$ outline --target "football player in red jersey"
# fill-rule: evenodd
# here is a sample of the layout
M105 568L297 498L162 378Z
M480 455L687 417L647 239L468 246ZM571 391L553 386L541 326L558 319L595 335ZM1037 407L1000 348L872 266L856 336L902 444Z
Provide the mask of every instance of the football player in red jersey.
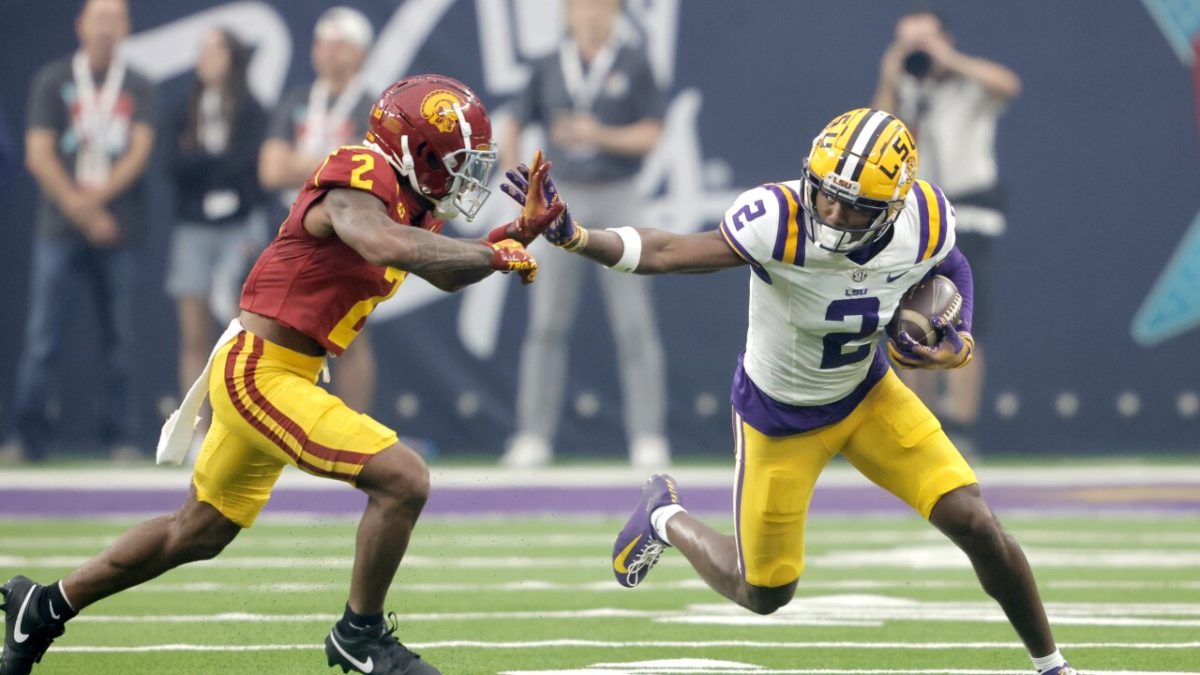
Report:
M179 460L190 441L191 421L206 390L215 414L195 467L192 489L178 512L142 523L60 581L43 587L19 575L0 588L5 600L7 630L0 674L27 673L77 612L96 601L153 578L181 564L214 557L259 514L284 466L292 464L311 474L350 482L369 496L360 524L348 600L343 617L325 638L329 665L362 672L428 675L440 672L401 644L383 618L385 598L429 491L429 473L421 457L398 441L396 433L315 385L327 354L339 355L349 346L376 305L396 292L406 275L415 274L448 291L483 279L494 271L517 272L526 284L533 281L537 266L524 247L558 217L563 205L532 198L517 220L493 229L485 240L460 240L440 235L443 219L459 214L472 219L488 195L485 185L495 157L489 117L476 95L462 83L442 76L413 76L391 85L373 106L368 134L362 145L344 146L330 154L307 181L275 239L260 257L243 287L240 317L219 341L207 369L177 414L164 427L159 459ZM532 178L540 184L549 168L537 154Z

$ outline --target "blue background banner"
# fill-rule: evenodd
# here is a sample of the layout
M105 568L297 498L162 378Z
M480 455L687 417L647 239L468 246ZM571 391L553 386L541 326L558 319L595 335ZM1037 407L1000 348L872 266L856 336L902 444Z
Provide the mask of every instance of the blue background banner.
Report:
M981 431L989 452L1197 452L1199 369L1194 328L1172 336L1132 335L1131 326L1200 209L1200 166L1191 75L1142 3L1134 2L971 2L943 8L962 51L1002 61L1023 77L1024 91L1001 121L997 155L1009 198L1009 230L996 249L988 325L982 327L990 364ZM649 199L643 224L683 232L713 227L734 195L753 184L795 178L813 135L834 114L868 104L900 6L862 0L835 3L765 0L733 3L631 0L631 22L648 43L656 74L670 91L666 137L640 178ZM372 322L380 366L375 416L407 436L429 439L446 454L495 454L512 429L517 359L528 307L527 293L512 279L498 278L455 297L409 282ZM524 64L556 42L562 26L558 3L547 0L346 0L374 20L379 40L368 58L365 75L375 90L407 73L442 72L474 85L498 118L524 78ZM669 434L677 456L729 452L728 390L746 327L747 268L710 275L656 279L654 289L668 361ZM249 2L163 0L133 3L134 31L128 50L134 65L161 84L163 110L174 106L186 92L200 28L226 22L257 49L251 73L253 91L269 105L286 86L312 78L308 57L313 22L329 4L312 0ZM0 108L18 157L4 168L0 312L10 327L0 335L0 415L8 428L26 307L28 263L36 187L19 162L26 98L36 68L75 49L73 23L78 3L8 0L0 11L6 30L0 74ZM624 453L614 349L594 281L576 324L561 451L614 458ZM148 442L156 430L160 401L176 390L177 331L173 306L163 291L165 252L172 221L160 142L150 177L153 201L141 279L138 387ZM60 409L69 438L89 439L99 380L91 313L81 311L62 371ZM1180 248L1166 324L1173 312L1195 312L1200 303L1195 246ZM458 236L472 236L516 212L497 194L477 224L451 224ZM86 287L60 302L88 308Z

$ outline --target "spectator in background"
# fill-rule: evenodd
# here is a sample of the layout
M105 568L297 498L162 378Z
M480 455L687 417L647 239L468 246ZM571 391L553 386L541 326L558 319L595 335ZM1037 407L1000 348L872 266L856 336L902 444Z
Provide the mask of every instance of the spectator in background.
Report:
M660 138L666 98L654 81L646 53L620 33L616 23L621 10L620 0L565 0L568 35L555 52L533 64L530 82L516 101L514 121L501 137L502 166L512 166L522 125L539 122L547 129L556 182L573 197L572 209L580 221L596 227L619 226L634 222L639 206L633 178ZM511 467L529 467L549 464L566 383L570 329L580 306L588 306L579 300L589 265L573 256L549 256L542 273L548 282L532 289L530 330L522 348L517 395L517 430L501 463ZM601 270L598 277L609 320L616 339L631 463L641 467L665 466L669 461L669 447L664 434L666 407L664 361L648 279Z
M359 143L364 138L374 93L366 91L359 74L374 37L374 31L368 19L357 10L338 6L325 11L315 25L311 59L317 77L313 84L292 89L285 94L270 119L266 140L260 152L258 175L262 188L278 191L279 201L285 212L306 180L325 155L345 144ZM332 390L353 409L369 412L374 399L376 363L369 332L363 332L356 341L357 347L335 360Z
M133 313L139 262L137 245L143 220L144 198L141 180L153 147L155 92L149 81L129 68L118 49L130 30L126 0L86 0L77 19L76 28L81 47L75 54L50 63L36 74L29 104L26 139L26 164L41 189L31 265L30 296L24 350L17 377L16 408L18 439L31 460L43 459L51 435L50 406L55 367L69 319L76 315L66 301L72 287L87 289L98 308L100 344L96 345L105 368L105 393L96 398L102 402L100 439L118 458L135 454L136 420L131 403L130 372L133 362Z
M195 87L174 115L170 145L170 166L176 189L176 225L173 232L166 284L168 293L176 299L181 341L179 372L181 392L197 379L207 363L211 346L215 340L214 317L224 325L236 315L241 282L262 237L258 207L261 195L257 178L258 151L265 134L266 114L248 90L246 76L250 53L227 29L214 28L204 34L199 45Z
M976 283L976 307L993 307L987 296L994 280L992 264L994 242L1006 229L994 144L997 122L1008 101L1021 93L1020 77L1003 65L959 52L942 16L924 9L901 17L896 26L895 39L884 53L879 80L872 107L892 112L908 123L916 138L921 154L921 177L940 186L956 207L958 246L970 261ZM939 415L959 449L969 456L978 450L973 430L980 408L985 370L984 353L976 348L973 364L958 370L902 371L902 378ZM987 331L989 320L976 316L973 333L977 336Z

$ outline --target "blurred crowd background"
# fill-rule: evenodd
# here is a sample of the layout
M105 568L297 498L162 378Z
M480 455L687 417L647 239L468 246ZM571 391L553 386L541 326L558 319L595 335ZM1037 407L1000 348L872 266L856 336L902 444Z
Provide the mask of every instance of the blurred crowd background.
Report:
M965 393L928 384L927 401L984 457L1016 455L1196 453L1200 420L1200 235L1199 2L1192 0L908 3L660 0L569 0L620 8L611 29L643 60L654 91L609 78L596 85L641 107L629 121L660 119L647 144L630 146L631 161L593 176L576 166L571 195L633 195L592 200L638 225L684 232L712 228L738 193L759 183L797 179L814 132L846 109L891 103L918 133L924 166L958 204L996 212L979 226L977 329L987 366ZM441 72L473 86L490 109L505 161L517 161L551 140L557 164L587 166L587 149L551 110L535 115L539 71L569 35L566 3L555 0L338 0L353 12L329 13L331 3L308 0L130 0L128 37L120 47L129 97L109 102L117 110L133 101L118 147L148 154L119 197L95 202L64 197L75 222L65 240L39 205L38 158L68 141L35 133L63 121L38 96L80 81L71 56L80 48L81 2L6 1L0 79L0 317L0 439L8 439L0 458L19 460L18 417L33 408L47 457L89 455L135 458L151 450L160 423L204 361L250 262L278 226L291 194L332 146L360 139L370 99L406 73ZM573 318L536 320L535 294L503 276L450 296L411 280L370 318L369 344L354 345L355 360L334 364L334 389L433 456L506 459L514 465L548 462L548 445L558 457L623 459L642 441L647 464L729 453L728 382L745 337L747 269L711 275L655 279L636 289L604 288L606 271L570 276L577 288L545 301L573 308ZM476 237L517 211L497 192L474 223L451 222L447 234ZM905 41L901 18L933 8L932 34ZM119 169L90 167L84 136L70 153L75 180ZM560 375L523 364L546 350L564 354ZM944 91L925 75L953 61L960 86ZM568 272L547 268L535 287L562 290ZM98 108L80 115L106 115L104 83L96 81ZM957 113L967 126L934 132ZM622 321L622 301L643 318ZM543 245L532 250L545 259L561 254ZM62 340L43 337L57 321Z

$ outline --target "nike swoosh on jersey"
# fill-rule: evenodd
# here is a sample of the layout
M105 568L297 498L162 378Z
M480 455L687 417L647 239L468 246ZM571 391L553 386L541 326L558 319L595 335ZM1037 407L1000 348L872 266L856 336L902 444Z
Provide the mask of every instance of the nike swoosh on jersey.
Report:
M19 644L24 642L29 638L29 634L24 633L21 628L25 612L34 593L38 586L34 584L24 598L17 615L13 632L14 641Z
M909 273L906 271L895 275L889 274L887 275L886 280L889 283L893 282L904 276Z
M331 640L336 650L350 662L354 666L364 673L369 673L373 672L373 657L368 657L365 662L356 659L348 653L340 644L337 638L335 631L331 631Z
M629 571L625 565L624 562L633 549L644 535L640 534L634 539L614 558L614 569L618 572L624 574Z

